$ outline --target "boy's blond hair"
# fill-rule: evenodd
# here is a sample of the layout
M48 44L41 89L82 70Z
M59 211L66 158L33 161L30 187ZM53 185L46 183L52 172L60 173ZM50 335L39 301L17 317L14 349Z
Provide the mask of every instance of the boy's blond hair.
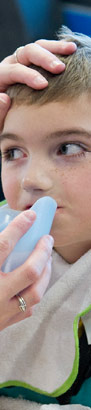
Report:
M31 105L32 104L42 105L54 101L59 101L72 99L77 97L81 94L85 92L91 92L91 38L85 35L78 33L74 33L69 29L64 26L58 31L57 36L58 40L64 39L63 40L75 42L77 45L77 51L71 55L65 56L61 55L57 55L61 61L65 63L66 67L65 71L59 74L55 75L48 72L42 68L36 66L32 64L30 67L40 72L48 81L48 87L42 90L35 90L23 84L18 84L8 87L7 94L11 97L12 101L18 105L23 104Z

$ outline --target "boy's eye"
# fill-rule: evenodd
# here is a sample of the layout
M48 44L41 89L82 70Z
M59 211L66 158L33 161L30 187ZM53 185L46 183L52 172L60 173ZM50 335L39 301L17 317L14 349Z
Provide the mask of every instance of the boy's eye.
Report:
M2 158L5 158L6 161L10 161L15 160L19 158L21 158L25 155L24 154L20 149L16 148L13 148L5 150L2 154Z
M81 146L82 145L76 143L76 144L71 143L67 144L68 143L63 143L62 145L61 143L57 150L57 152L56 152L58 156L73 157L71 156L79 157L86 154L86 149ZM7 161L14 161L18 159L20 159L26 156L22 150L16 147L12 147L5 150L1 153L2 158L6 159L4 160Z
M84 151L83 148L78 144L68 143L70 144L63 143L65 144L61 144L58 149L57 154L58 155L70 156L74 155L72 156L76 156L80 155L79 156L83 154L84 154L85 149Z

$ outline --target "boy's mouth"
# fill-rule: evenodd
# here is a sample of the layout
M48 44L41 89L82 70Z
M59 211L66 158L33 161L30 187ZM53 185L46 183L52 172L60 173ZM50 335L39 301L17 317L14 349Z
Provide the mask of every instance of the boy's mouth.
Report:
M32 207L33 205L32 203L30 206L30 204L26 206L25 210L26 210Z
M35 204L30 204L26 206L24 210L27 210L33 206ZM58 205L57 209L64 208L60 206L60 208Z

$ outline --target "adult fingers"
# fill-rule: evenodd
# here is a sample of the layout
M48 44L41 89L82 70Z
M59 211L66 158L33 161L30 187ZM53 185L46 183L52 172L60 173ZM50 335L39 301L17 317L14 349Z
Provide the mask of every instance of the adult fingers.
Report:
M51 240L51 236L47 235L41 238L38 242L33 251L26 261L20 267L13 271L8 273L5 277L4 290L4 294L7 295L8 299L10 299L24 290L37 281L41 275L45 268L52 251L52 249L54 242L53 237Z
M31 68L25 67L25 65L31 65L31 63L44 68L44 69L49 71L55 74L62 72L65 68L65 64L64 64L52 53L58 53L63 55L66 54L72 54L77 48L76 44L71 42L57 41L39 40L35 43L31 43L17 49L17 59L16 61L15 53L3 60L0 64L0 92L4 92L7 89L8 85L19 82L26 84L31 87L35 89L42 89L48 86L48 82L42 75L38 73L38 71Z
M49 61L48 67L50 72L51 71L54 71L54 66L52 67L51 65L51 70L50 69L50 62L53 62L55 58L58 62L58 59L54 57L53 53L54 54L59 54L66 55L74 53L77 49L77 47L75 43L73 42L61 40L48 40L42 39L38 40L34 43L30 43L24 46L18 48L15 53L14 53L10 56L6 57L2 62L1 64L8 64L16 63L18 58L18 62L25 65L27 64L28 66L32 61L34 65L37 62L35 61L36 57L35 53L39 54L39 60L40 64L38 65L42 66L41 63L41 59L43 50L42 49L40 55L40 48L37 48L36 45L38 45L43 49L43 48L48 51L48 53L44 55L47 56ZM61 63L59 59L60 69L61 72ZM32 60L33 58L33 62Z
M73 42L68 41L64 40L51 40L39 39L41 40L37 40L36 43L48 50L52 53L60 54L65 55L73 54L77 49L77 47L75 43Z
M19 302L17 297L16 299L16 295L13 299L10 300L9 307L10 312L13 312L13 317L11 317L10 321L10 325L15 319L15 322L21 320L22 320L27 317L32 316L34 310L34 306L39 303L40 303L43 296L48 286L50 279L51 275L51 271L52 257L49 257L48 262L47 260L46 266L42 274L39 278L35 283L35 284L29 287L25 290L23 291L21 295L24 299L26 303L26 311L24 312L20 312L19 314ZM9 313L8 316L9 318Z
M65 65L55 56L50 52L48 51L47 47L45 48L40 45L37 43L31 43L29 44L28 44L24 47L22 49L18 49L17 52L17 58L18 62L27 66L31 64L31 63L41 67L47 70L49 69L50 72L54 72L55 68L57 68L57 72L63 71L65 67Z
M11 294L11 284L10 279L8 275L6 275L6 278L2 276L0 279L3 283L3 289L0 289L0 295L1 293L0 302L0 330L2 330L10 325L19 321L23 320L33 314L33 310L34 305L40 302L47 287L50 279L51 271L51 259L53 259L49 257L43 272L39 279L37 280L35 286L29 286L26 290L22 292L22 298L24 295L24 299L27 304L27 307L25 312L19 312L19 303L18 299L16 295L12 298L9 299L8 296L9 296L7 291L8 285L6 288L6 282L9 283L9 288ZM14 285L14 279L13 281L13 287ZM21 277L21 281L22 283L22 279Z
M35 283L28 288L22 292L21 296L23 297L26 302L27 308L32 307L32 306L37 304L40 303L41 300L48 286L51 274L51 267L52 257L50 256L46 264L46 266L39 278L37 279Z
M34 309L34 307L30 308L28 308L30 309L24 312L20 312L18 313L13 316L11 317L13 318L9 318L2 323L0 330L2 330L12 325L25 320L27 318L31 316L32 316Z
M32 225L36 218L36 214L35 212L30 210L25 210L27 211L22 212L5 228L0 234L0 266L1 268L5 260L12 251L18 241L27 231ZM6 278L6 275L5 276Z
M29 86L35 89L41 89L47 86L48 85L48 81L40 74L39 74L37 70L33 70L32 68L26 67L18 63L16 64L4 64L0 66L0 93L6 91L7 87L10 85L18 82L19 83L27 84Z
M0 93L0 133L3 128L4 120L9 108L10 108L11 100L10 102L10 97L7 95L3 93Z

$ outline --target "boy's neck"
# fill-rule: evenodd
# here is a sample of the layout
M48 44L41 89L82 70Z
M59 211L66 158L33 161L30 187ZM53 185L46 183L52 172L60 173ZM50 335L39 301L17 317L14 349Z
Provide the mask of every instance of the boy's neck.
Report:
M86 243L82 242L84 243L81 243L73 244L59 248L55 247L54 249L57 251L60 256L62 256L67 263L71 264L75 263L78 259L91 249L91 243L90 241Z

